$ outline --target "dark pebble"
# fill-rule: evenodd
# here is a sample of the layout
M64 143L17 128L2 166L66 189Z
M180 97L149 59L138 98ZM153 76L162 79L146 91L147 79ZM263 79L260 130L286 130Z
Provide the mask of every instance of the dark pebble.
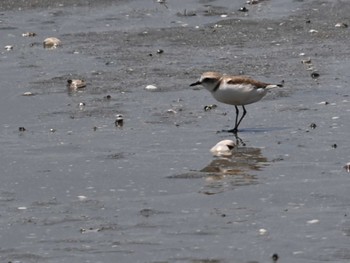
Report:
M246 7L242 7L238 9L238 11L243 12L248 12L248 9Z
M23 127L19 127L19 131L22 132L26 131L27 130Z
M318 78L320 75L320 74L316 72L312 72L314 73L311 73L311 77L314 79Z

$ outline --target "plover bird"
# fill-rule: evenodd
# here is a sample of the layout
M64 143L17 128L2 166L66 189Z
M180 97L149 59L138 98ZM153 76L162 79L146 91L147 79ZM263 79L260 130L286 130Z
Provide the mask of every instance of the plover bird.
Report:
M225 75L215 72L204 72L201 76L197 82L190 84L190 86L202 85L208 90L217 101L227 104L234 105L236 110L235 127L227 132L232 132L236 134L238 132L238 128L241 122L245 116L247 112L244 106L258 101L264 97L269 89L277 87L282 87L282 84L270 84L258 81L245 76L231 76ZM238 106L242 106L243 110L243 114L238 121L239 114Z
M233 150L235 147L235 143L231 140L223 140L219 142L209 150L215 156L219 157L221 156L228 157L232 156L233 152Z
M67 86L70 88L75 90L78 89L86 87L86 82L84 80L80 79L68 79L67 82Z

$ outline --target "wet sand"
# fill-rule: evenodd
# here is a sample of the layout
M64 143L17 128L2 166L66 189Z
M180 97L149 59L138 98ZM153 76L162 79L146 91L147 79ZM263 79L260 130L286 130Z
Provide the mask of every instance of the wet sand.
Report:
M4 262L221 262L272 262L271 255L277 252L280 262L348 262L350 258L350 237L348 174L343 167L349 160L348 139L349 123L349 29L334 27L339 21L348 24L349 5L344 1L263 1L256 5L227 1L169 1L164 5L151 1L80 1L21 1L6 1L0 3L0 56L1 94L0 113L1 126L0 247L0 259ZM207 91L188 87L204 72L210 70L231 74L245 74L262 81L284 82L284 88L272 91L260 102L247 106L248 113L241 125L240 144L231 159L214 158L209 151L219 140L236 138L231 134L216 132L233 127L235 115L233 107L216 102ZM76 92L66 88L67 79L86 79L87 87ZM43 49L42 42L47 37L58 37L63 45L53 50ZM115 121L119 113L124 117L124 127L115 127ZM36 37L22 37L24 32L36 32ZM204 106L216 104L216 108L204 112ZM144 89L148 85L155 85L158 89L153 91ZM9 51L3 49L7 44L14 47ZM237 11L245 5L249 12ZM320 74L317 78L310 77L313 72ZM33 96L22 96L29 91Z

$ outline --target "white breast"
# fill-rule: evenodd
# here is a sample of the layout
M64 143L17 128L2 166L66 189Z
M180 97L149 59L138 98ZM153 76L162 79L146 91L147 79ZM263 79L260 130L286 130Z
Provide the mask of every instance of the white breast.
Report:
M228 84L224 83L215 91L212 92L213 97L220 102L233 105L245 105L253 103L258 101L267 94L267 90L263 88L257 88L250 84Z

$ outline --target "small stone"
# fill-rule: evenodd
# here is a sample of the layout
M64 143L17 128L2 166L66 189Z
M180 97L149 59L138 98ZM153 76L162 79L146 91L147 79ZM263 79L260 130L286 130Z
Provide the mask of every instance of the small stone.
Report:
M246 7L242 7L238 9L238 11L243 12L248 12L249 11Z
M314 129L318 126L314 123L311 123L310 126L311 129Z
M346 163L347 164L343 167L349 174L350 172L350 162Z
M320 74L316 72L312 72L311 75L311 76L313 79L317 79L320 75Z
M19 128L19 132L22 132L26 131L25 127L19 127L18 130Z
M273 262L276 263L278 261L279 257L277 253L274 253L271 258L272 258Z
M207 111L217 108L217 105L215 104L211 104L213 105L208 105L204 106L204 111Z
M331 148L332 147L334 149L338 148L337 147L337 144L332 144Z
M163 51L165 50L159 49L157 50L157 54L161 54L165 52Z
M56 129L52 128L50 130L51 134L52 133L56 132Z

